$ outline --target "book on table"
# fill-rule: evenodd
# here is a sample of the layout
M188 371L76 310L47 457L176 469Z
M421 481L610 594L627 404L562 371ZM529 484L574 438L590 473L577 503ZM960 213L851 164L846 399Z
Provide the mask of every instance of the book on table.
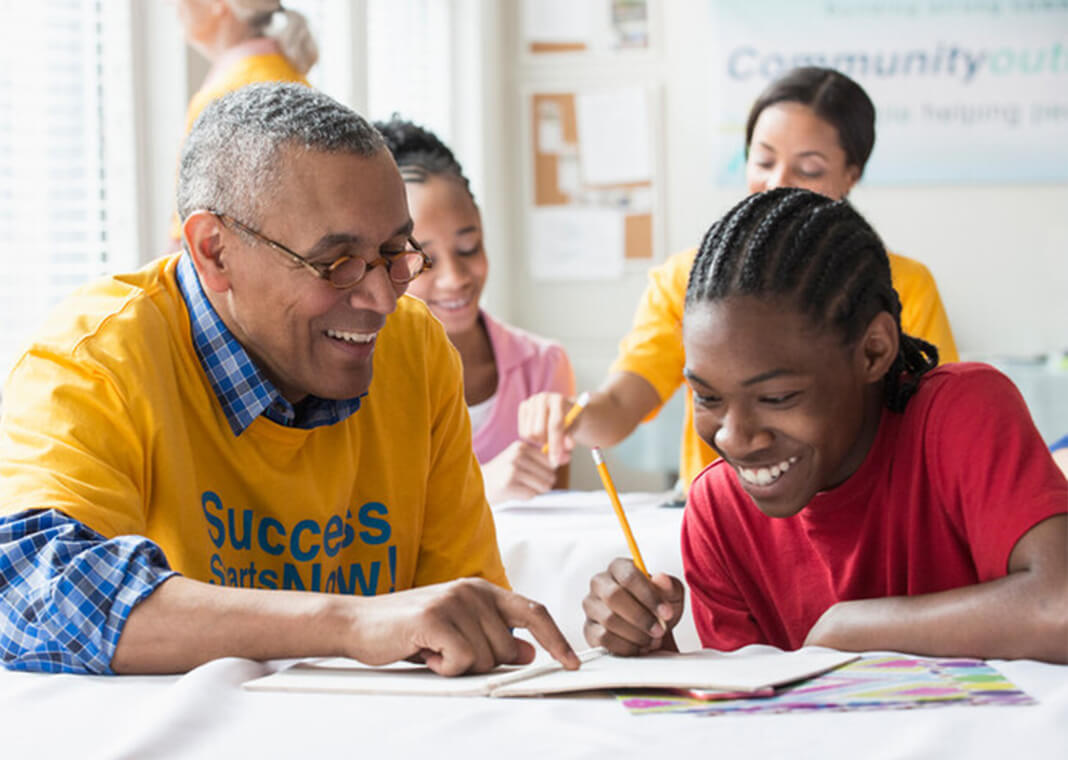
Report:
M817 676L858 658L854 654L823 650L728 654L707 650L684 653L656 653L642 657L615 657L599 647L580 653L581 669L569 672L554 661L523 666L504 666L486 674L443 677L424 666L401 662L384 667L372 667L345 658L327 658L302 661L271 675L245 682L244 687L248 690L381 695L524 697L608 689L666 689L698 691L710 696L767 696L776 687Z

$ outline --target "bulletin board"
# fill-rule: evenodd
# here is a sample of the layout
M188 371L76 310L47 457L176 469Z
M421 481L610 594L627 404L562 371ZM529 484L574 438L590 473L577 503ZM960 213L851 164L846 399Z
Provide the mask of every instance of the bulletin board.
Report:
M644 86L616 87L579 91L537 91L529 94L529 152L532 169L532 204L527 211L532 273L536 279L604 279L623 275L625 260L652 260L654 255L656 189L654 165L654 136L657 89Z

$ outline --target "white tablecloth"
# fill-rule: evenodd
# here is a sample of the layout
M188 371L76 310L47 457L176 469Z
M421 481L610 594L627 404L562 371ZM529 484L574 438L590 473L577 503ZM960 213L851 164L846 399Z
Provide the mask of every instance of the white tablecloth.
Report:
M548 494L528 502L529 506L505 505L495 509L498 540L509 579L515 590L545 603L575 648L587 648L582 633L583 614L581 604L593 575L605 569L613 558L630 556L623 533L605 492L571 492ZM644 561L650 573L665 572L682 579L680 536L683 509L659 507L671 494L624 494L621 500ZM680 650L686 651L700 647L687 602L686 614L674 632Z
M687 760L697 757L732 758L969 758L1036 760L1068 757L1068 667L1021 661L992 663L1009 679L1040 701L1038 705L1013 707L955 707L839 713L732 716L705 718L683 715L631 715L609 695L530 699L374 697L245 692L239 684L269 672L276 666L233 658L211 662L181 677L108 677L30 674L0 671L0 758L316 758L492 758L496 760L530 758L653 758Z
M833 758L1058 758L1068 757L1068 667L1024 661L992 662L1008 679L1040 701L1037 705L1013 707L945 707L911 710L700 718L683 715L630 715L614 698L604 695L526 699L377 697L245 692L240 683L276 670L281 664L224 658L179 677L107 677L28 674L0 670L0 758L343 758L491 758L495 760L581 758ZM581 646L581 601L589 576L612 557L626 554L626 545L606 504L599 507L506 509L496 513L503 553L515 588L545 601L576 646ZM681 510L655 509L656 498L626 497L635 535L650 569L679 573L678 532ZM692 624L686 620L679 638L684 649L697 645Z

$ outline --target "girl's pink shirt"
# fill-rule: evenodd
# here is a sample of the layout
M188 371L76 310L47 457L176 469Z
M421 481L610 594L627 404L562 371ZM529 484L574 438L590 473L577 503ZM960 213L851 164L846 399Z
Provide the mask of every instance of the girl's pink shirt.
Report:
M525 331L497 321L484 311L480 315L487 330L497 366L498 382L494 406L484 424L473 432L473 447L480 465L488 462L518 438L518 406L528 397L540 392L555 392L571 396L575 394L575 377L569 358L561 345Z

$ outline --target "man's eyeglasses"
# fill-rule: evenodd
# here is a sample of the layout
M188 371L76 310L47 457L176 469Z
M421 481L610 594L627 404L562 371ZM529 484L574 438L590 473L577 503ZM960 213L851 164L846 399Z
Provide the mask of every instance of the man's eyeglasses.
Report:
M372 268L381 265L385 267L391 281L398 285L408 283L421 273L432 266L432 261L411 236L406 240L410 247L402 251L388 254L370 262L359 256L343 255L328 263L312 262L289 248L230 216L219 212L209 211L227 227L241 231L299 263L337 289L346 289L359 283Z

